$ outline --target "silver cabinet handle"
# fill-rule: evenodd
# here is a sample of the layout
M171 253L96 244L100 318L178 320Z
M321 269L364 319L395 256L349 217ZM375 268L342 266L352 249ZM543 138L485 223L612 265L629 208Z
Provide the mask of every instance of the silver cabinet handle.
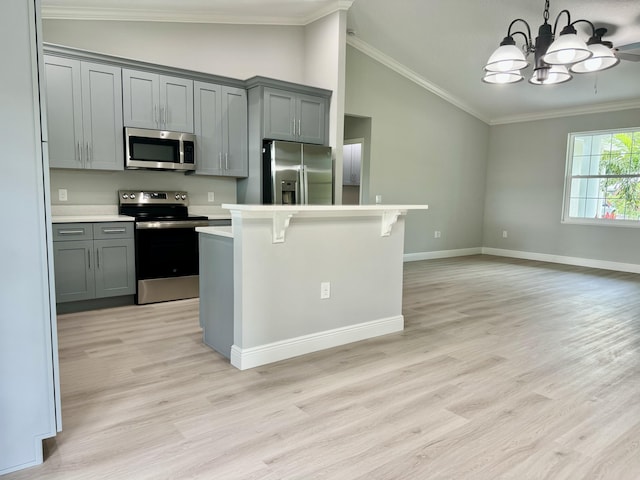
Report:
M76 159L81 165L82 163L82 157L81 144L78 140L76 147Z
M219 152L219 169L222 170L222 152Z
M153 120L157 127L158 126L160 125L159 114L158 112L159 108L157 104L155 104L154 107L153 116Z
M125 233L127 229L123 228L105 228L101 230L104 233Z
M301 122L299 118L298 121L298 136L301 136Z
M229 169L228 162L228 152L225 152L225 169L227 170Z
M86 144L86 163L89 164L91 160L90 149L90 145L88 141Z
M96 249L96 269L100 269L99 249Z
M63 235L70 235L83 234L85 233L84 230L78 229L76 230L60 230L59 229L58 234Z
M88 262L88 268L90 271L91 267L91 252L88 248L87 252Z
M292 133L295 138L296 135L295 116L292 121L292 125L293 129Z

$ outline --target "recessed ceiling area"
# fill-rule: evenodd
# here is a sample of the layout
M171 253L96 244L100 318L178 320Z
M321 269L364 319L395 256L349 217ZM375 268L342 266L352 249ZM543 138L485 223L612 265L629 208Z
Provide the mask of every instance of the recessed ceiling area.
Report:
M543 22L544 0L493 0L489 2L453 0L358 0L352 1L318 0L42 0L44 18L95 19L254 24L304 25L340 8L350 7L347 14L348 29L353 33L347 37L348 43L489 124L588 112L640 107L640 63L624 60L614 68L597 73L576 74L570 82L558 85L534 86L525 81L508 85L492 85L481 82L484 64L506 34L511 21L519 17L529 22L534 39L538 28ZM570 11L572 20L585 19L609 30L605 38L616 47L640 42L640 3L636 0L551 0L550 5L550 23L563 8ZM579 23L577 29L585 41L590 35ZM523 71L527 79L532 73L532 66Z

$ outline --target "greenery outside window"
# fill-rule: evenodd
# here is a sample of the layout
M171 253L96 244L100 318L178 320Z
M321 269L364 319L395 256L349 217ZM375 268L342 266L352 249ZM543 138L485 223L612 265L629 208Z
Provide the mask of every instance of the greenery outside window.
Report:
M563 222L602 224L622 226L640 226L640 128L593 132L573 133L569 135L563 215Z

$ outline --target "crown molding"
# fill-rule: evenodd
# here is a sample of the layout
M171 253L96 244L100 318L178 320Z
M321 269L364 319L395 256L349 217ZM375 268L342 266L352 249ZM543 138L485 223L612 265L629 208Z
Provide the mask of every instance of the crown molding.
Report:
M553 110L542 112L500 117L493 119L489 122L490 126L550 119L589 114L602 113L625 110L640 108L640 99L612 102Z
M640 108L640 99L611 102L552 110L536 113L529 113L491 118L487 117L445 90L434 84L407 67L358 38L350 35L347 39L347 44L353 47L401 75L466 112L491 126L498 125L558 118L581 115L617 111Z
M469 114L488 124L491 122L486 117L466 103L440 87L426 79L414 71L405 66L391 57L378 50L374 47L358 38L353 36L347 36L347 44L358 50L399 74Z
M165 11L153 9L141 9L121 7L115 8L92 7L86 6L42 6L42 19L86 20L135 21L181 23L241 24L248 25L271 25L304 26L337 11L348 10L351 6L354 0L337 0L306 17L276 16L229 15L209 12L179 9L170 11Z

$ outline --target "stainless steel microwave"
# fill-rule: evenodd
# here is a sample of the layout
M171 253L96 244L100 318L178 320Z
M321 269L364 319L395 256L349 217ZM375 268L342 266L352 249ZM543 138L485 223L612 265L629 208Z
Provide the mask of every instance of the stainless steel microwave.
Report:
M152 169L185 171L196 170L195 148L196 135L186 133L125 127L124 131L125 137L125 169Z

